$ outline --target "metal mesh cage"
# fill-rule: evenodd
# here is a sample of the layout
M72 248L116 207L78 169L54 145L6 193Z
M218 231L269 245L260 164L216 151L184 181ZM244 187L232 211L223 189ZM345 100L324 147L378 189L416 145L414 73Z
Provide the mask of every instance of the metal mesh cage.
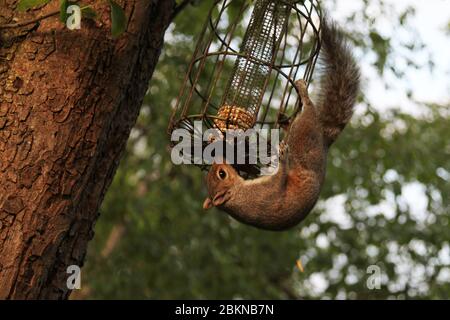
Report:
M224 105L236 106L247 109L251 114L255 115L259 108L266 84L280 44L282 34L287 26L288 16L290 9L289 5L269 0L261 0L256 2L250 22L242 44L241 53L244 55L237 58L234 69L230 78L224 99Z
M261 126L277 129L287 123L302 108L293 82L303 77L309 85L320 50L320 31L321 11L317 0L215 0L198 41L170 121L168 131L170 135L177 128L187 129L193 136L203 134L194 130L194 121L203 121L204 129L217 128L223 132L229 129L246 129ZM201 168L208 168L201 163Z

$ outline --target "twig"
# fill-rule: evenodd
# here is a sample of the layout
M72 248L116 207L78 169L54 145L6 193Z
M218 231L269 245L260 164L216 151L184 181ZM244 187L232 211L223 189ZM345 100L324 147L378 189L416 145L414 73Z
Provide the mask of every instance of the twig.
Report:
M176 6L172 15L172 20L175 19L175 18L185 7L191 3L192 3L193 0L184 0L177 6Z
M57 10L33 19L31 20L20 22L10 24L0 25L0 29L5 29L18 28L32 24L39 22L42 20L52 17L59 14L61 10ZM78 1L74 1L74 3L77 3L81 0L76 0Z
M31 20L21 22L10 24L0 25L0 29L20 28L21 27L36 23L40 21L59 14L60 11L59 10L41 16Z

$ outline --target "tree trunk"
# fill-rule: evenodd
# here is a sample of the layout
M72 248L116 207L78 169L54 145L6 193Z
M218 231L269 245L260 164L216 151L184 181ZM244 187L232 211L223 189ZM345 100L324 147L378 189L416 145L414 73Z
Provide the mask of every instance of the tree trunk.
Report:
M68 265L82 266L88 242L93 236L93 227L98 215L98 210L105 193L111 182L131 129L135 122L161 49L165 30L169 23L175 5L174 0L117 1L124 5L129 20L127 32L115 41L110 37L109 7L98 1L82 1L92 3L98 14L96 22L83 20L81 30L69 31L55 16L21 28L0 29L0 299L66 299L71 292L66 286ZM14 8L18 1L0 0L0 25L14 23L13 17L25 21L58 9L58 1L52 1L42 8L19 14Z

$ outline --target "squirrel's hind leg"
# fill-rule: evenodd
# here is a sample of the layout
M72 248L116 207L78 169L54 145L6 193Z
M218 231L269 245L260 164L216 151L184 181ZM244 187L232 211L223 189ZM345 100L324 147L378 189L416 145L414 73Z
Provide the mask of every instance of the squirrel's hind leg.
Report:
M289 170L289 145L283 140L281 142L279 146L278 157L279 162L278 163L278 182L280 185L280 190L284 189L286 187ZM276 181L275 179L274 182Z
M306 81L302 79L295 81L295 85L297 89L301 99L303 106L310 105L312 106L313 104L309 97Z

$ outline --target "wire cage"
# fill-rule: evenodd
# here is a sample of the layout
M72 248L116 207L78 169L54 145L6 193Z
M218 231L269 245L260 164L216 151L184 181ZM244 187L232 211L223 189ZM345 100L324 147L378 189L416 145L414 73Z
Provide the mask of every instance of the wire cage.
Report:
M286 128L288 123L301 109L301 103L294 84L296 80L303 79L310 84L320 49L320 23L322 16L318 0L215 0L210 10L205 24L199 38L170 120L168 131L170 136L175 129L187 129L192 136L204 134L195 130L194 121L202 121L204 130L214 128L224 133L229 129L263 128L267 129ZM240 172L257 174L253 167L239 167ZM197 164L204 169L208 169L208 164ZM203 147L207 146L209 142L204 142Z

